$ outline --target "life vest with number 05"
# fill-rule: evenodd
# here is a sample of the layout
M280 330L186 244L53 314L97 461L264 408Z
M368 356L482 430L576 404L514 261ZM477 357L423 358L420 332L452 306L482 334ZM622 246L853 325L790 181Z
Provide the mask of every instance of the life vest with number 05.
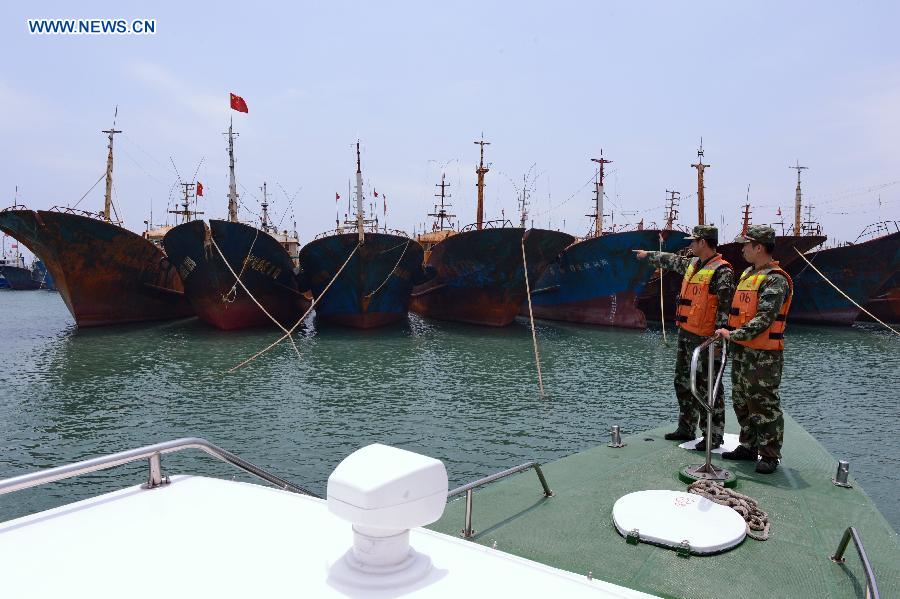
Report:
M716 326L716 315L718 308L718 298L715 290L710 288L710 283L716 271L720 268L733 268L720 254L717 254L701 267L699 258L694 258L689 265L685 273L678 299L676 314L676 324L684 330L703 337L709 337L714 333Z
M784 350L784 333L786 326L786 316L789 310L793 295L793 283L791 277L779 267L778 262L773 262L772 266L751 274L752 266L742 273L732 302L728 324L728 328L732 330L742 327L756 315L758 308L759 288L770 274L777 273L785 277L789 286L788 294L770 327L749 341L732 340L738 344L752 349L775 350Z

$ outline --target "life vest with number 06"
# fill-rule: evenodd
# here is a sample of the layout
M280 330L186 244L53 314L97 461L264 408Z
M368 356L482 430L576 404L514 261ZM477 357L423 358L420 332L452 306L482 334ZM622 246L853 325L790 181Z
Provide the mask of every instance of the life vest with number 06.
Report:
M677 325L686 331L704 337L709 337L714 333L716 326L716 315L718 308L718 298L715 290L710 288L710 283L716 271L720 268L732 268L731 264L724 260L720 254L717 254L703 266L699 267L700 258L694 258L689 265L685 273L679 295L675 319Z
M751 274L752 266L742 273L733 298L728 324L728 328L732 330L742 327L756 315L758 308L759 288L770 274L777 273L785 277L789 286L788 294L770 327L749 341L732 340L738 344L752 349L775 350L783 351L784 347L784 333L786 326L786 318L793 296L793 283L791 277L779 267L778 262L773 262L772 266Z

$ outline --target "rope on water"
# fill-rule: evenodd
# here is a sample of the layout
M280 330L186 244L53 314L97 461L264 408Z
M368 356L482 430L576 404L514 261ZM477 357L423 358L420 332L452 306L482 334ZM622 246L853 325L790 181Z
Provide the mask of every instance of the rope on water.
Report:
M236 274L224 256L212 235L210 239L214 247L230 272L235 277L236 281L248 296L267 317L280 329L287 334L290 339L292 346L299 359L300 354L291 334L285 327L266 310L247 288L242 281L239 275Z
M330 282L326 286L318 297L314 298L309 308L292 327L286 334L262 350L227 371L230 373L239 369L266 353L280 343L286 338L291 335L300 324L311 312L314 308L319 300L325 295L332 285L338 278L346 266L362 244L358 243L347 258Z
M769 536L770 524L767 513L759 509L757 501L750 497L727 488L716 482L701 479L694 482L688 488L688 493L696 494L706 498L718 504L732 508L743 517L747 525L747 536L756 540L763 541L767 540Z
M540 394L541 399L545 398L544 388L542 381L542 376L540 358L534 323L532 304L530 296L530 286L528 277L526 256L525 249L525 239L523 234L521 243L526 289L526 296L528 300L529 316L535 356L538 378Z
M663 342L664 346L668 347L665 324L664 313L664 299L663 278L664 272L661 267L659 270L659 279L658 277L660 292L660 317L662 329ZM659 251L663 252L663 238L661 232L659 235Z
M795 247L793 248L804 261L830 285L844 297L866 314L872 318L877 322L900 337L900 332L893 328L876 317L863 307L851 298L831 281L807 259L805 255Z
M380 291L380 290L389 280L399 266L410 244L411 240L408 240L404 249L395 265L392 269L388 274L384 281L373 291L365 296L370 298ZM397 245L390 250L396 249L400 244Z

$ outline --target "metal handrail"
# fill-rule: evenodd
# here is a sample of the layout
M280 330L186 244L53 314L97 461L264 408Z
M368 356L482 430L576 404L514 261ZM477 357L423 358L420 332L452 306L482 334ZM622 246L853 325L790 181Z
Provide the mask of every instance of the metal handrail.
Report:
M846 529L835 554L829 558L836 563L846 563L843 555L852 537L852 539L863 566L866 580L866 597L872 599L880 599L876 578L870 563L862 541L857 530L852 525Z
M698 466L689 466L683 472L692 477L699 477L706 480L723 481L728 479L731 473L726 470L712 465L711 455L713 442L712 437L712 418L719 389L727 362L727 340L717 335L708 338L694 349L691 359L690 370L690 387L693 396L706 412L705 455L705 463ZM699 361L702 351L708 348L707 379L707 397L705 402L697 387L697 378ZM721 362L715 377L711 376L715 369L715 362L716 342L722 340Z
M485 485L519 472L532 468L534 469L543 488L545 498L555 495L549 487L540 466L539 462L531 461L490 475L464 485L448 492L448 499L455 496L466 493L466 502L464 526L461 532L462 536L466 538L471 538L476 532L472 527L473 492L475 488Z
M161 455L188 449L198 449L284 490L320 498L315 493L288 482L243 459L236 455L201 438L188 437L137 448L14 477L0 480L0 495L10 493L48 483L73 477L92 472L111 468L142 459L148 459L149 475L145 488L153 488L168 483L168 477L162 475L160 463Z

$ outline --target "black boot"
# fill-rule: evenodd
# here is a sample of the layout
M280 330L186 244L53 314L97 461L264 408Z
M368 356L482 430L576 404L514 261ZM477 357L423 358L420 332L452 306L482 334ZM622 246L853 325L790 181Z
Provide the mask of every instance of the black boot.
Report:
M673 432L664 434L664 440L677 441L692 441L695 437L693 433L689 433L679 430Z
M767 457L763 457L758 462L755 469L757 473L766 474L770 474L774 473L778 466L779 460L775 458Z
M706 437L700 440L697 444L694 449L697 451L706 452ZM714 440L711 449L716 449L721 446L722 442L721 440Z
M738 447L733 451L723 453L722 456L725 459L732 460L753 461L757 461L757 451L746 447L742 445L738 445Z

